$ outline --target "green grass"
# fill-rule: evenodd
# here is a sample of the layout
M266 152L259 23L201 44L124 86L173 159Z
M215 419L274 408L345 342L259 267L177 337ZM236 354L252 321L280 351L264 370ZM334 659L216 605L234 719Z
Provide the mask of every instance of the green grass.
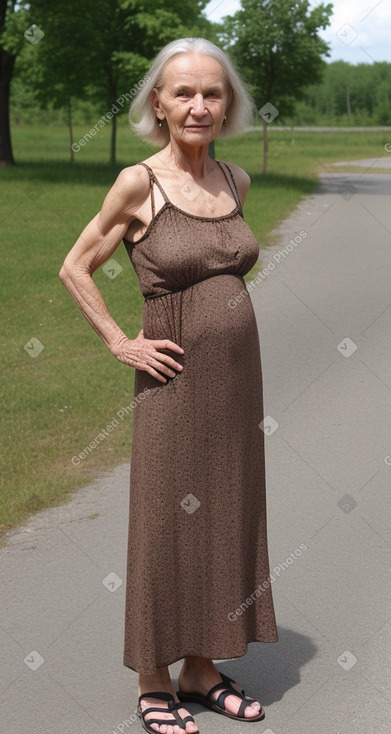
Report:
M61 263L86 223L95 215L120 169L150 156L155 149L133 138L128 128L120 124L118 140L118 164L114 169L108 165L109 129L105 129L77 154L74 166L68 163L68 139L66 128L23 127L14 129L13 136L16 167L0 170L2 239L3 244L1 276L2 309L1 340L2 397L1 402L2 482L0 512L0 526L3 530L21 523L34 511L63 502L71 491L84 485L100 472L130 458L132 421L130 415L76 467L72 461L132 398L134 371L116 361L84 319L58 278ZM273 242L272 229L295 208L302 197L313 192L318 184L317 171L326 169L332 161L382 156L388 133L274 133L270 130L269 173L261 174L262 154L260 131L216 143L216 157L244 166L253 179L245 209L246 219L263 248ZM114 256L124 270L112 281L100 270L95 278L112 315L131 338L141 329L142 299L137 280L124 249L121 245ZM34 337L44 345L43 351L33 359L23 347ZM83 136L87 129L80 127L75 130L75 141Z

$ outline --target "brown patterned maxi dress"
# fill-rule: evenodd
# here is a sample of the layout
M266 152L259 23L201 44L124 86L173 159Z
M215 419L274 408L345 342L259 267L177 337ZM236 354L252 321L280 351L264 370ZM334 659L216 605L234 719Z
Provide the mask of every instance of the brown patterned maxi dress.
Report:
M184 348L184 356L171 355L185 367L164 385L144 371L136 370L134 396L144 393L134 410L126 603L124 665L145 675L190 655L222 660L245 655L249 641L274 642L277 635L271 590L267 583L269 572L266 527L264 435L258 424L263 420L262 378L258 332L252 304L249 295L232 307L235 298L245 287L243 277L258 259L259 245L243 218L236 185L229 167L219 164L235 196L236 206L228 215L211 218L192 215L176 207L169 200L152 170L145 164L150 176L153 218L144 235L135 243L124 241L144 295L143 326L145 339L170 339ZM155 215L154 186L159 188L166 202Z

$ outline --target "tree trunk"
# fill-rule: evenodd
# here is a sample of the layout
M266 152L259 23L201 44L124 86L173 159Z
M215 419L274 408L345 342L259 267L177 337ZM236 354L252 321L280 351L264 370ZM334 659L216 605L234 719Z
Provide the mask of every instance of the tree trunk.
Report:
M351 110L350 97L349 88L347 88L346 91L346 96L347 110L347 114L350 118L351 114Z
M74 151L72 145L73 147L73 134L72 113L71 98L68 99L67 110L67 117L69 133L70 145L70 162L73 164L75 160Z
M263 120L263 165L262 169L263 173L265 173L267 169L267 165L268 143L268 124L264 118Z
M117 119L116 114L114 114L112 120L111 134L110 157L110 162L113 167L116 162L116 151L117 129Z
M2 167L14 165L15 163L13 156L10 127L10 88L15 59L15 57L7 53L2 49L0 49L0 166Z

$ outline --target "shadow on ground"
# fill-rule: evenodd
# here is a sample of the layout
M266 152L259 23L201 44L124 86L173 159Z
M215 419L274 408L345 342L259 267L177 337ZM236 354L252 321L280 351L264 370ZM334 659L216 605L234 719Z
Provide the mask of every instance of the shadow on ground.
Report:
M77 163L71 164L63 160L24 162L20 162L14 167L3 169L1 176L6 181L38 181L46 183L105 185L110 186L120 171L127 166L136 165L140 160L119 161L115 166L104 163ZM287 189L298 190L305 194L311 194L319 183L318 177L293 176L268 172L264 174L256 173L251 175L252 183L258 186L279 189L283 187Z
M217 663L216 667L222 672L243 686L247 694L257 698L266 707L282 699L285 694L301 682L300 670L316 656L318 648L309 637L290 629L279 628L279 641L275 644L267 644L251 643L245 656L235 659ZM206 710L198 704L189 704L189 711L197 714ZM174 687L177 687L177 682L174 678Z
M317 193L322 195L339 194L344 198L349 199L355 194L366 195L383 195L391 193L391 178L383 173L379 174L375 174L363 171L362 173L357 172L351 173L329 173L321 175L321 185L317 191Z

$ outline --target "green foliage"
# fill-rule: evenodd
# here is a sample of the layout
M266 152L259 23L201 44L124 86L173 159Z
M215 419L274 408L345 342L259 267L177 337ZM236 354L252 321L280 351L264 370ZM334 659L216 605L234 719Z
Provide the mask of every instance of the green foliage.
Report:
M391 64L386 62L371 64L359 64L355 66L343 61L338 61L327 65L321 82L310 86L305 90L304 101L297 105L294 115L289 119L296 124L327 124L368 125L372 124L391 125Z
M96 4L93 0L83 0L83 4L76 0L67 0L67 4L53 3L49 0L32 0L35 22L44 32L45 36L33 49L34 55L33 71L28 82L36 89L39 100L43 106L49 105L58 108L68 105L73 97L82 97L88 84L92 82L94 77L91 61L94 53L95 41L91 25L94 21Z
M29 4L24 2L7 2L3 19L0 15L0 48L12 56L16 57L26 43L24 33L31 23L30 22Z
M78 100L90 100L99 117L109 111L119 98L137 84L147 71L153 58L164 45L173 40L184 36L201 35L216 41L216 24L210 23L202 13L208 0L98 0L69 0L65 3L55 3L51 0L30 0L29 4L9 3L6 28L3 37L8 49L18 56L14 77L18 80L15 90L20 97L21 83L28 90L27 97L30 104L34 103L50 113L57 109L66 108L66 118L71 122L74 112ZM29 44L23 37L24 32L33 21L46 35L35 45ZM115 116L112 123L111 160L115 159L117 120ZM25 120L25 115L19 106L18 119Z
M285 116L293 111L295 102L303 96L306 86L320 80L325 64L323 57L328 55L328 45L318 34L319 29L328 27L333 6L321 4L309 10L309 0L299 0L293 4L290 0L242 0L242 8L231 18L227 16L225 30L220 37L246 79L253 87L258 106L270 101Z

